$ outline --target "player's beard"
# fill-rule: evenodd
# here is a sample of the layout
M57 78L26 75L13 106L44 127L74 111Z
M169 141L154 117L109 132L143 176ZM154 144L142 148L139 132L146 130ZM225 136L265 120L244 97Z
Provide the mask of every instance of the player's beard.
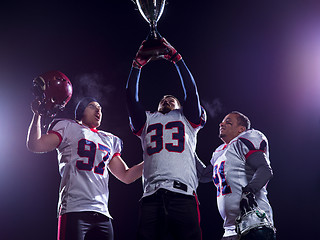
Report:
M165 114L171 111L171 108L162 108L159 112L163 113L164 114Z
M171 106L168 104L163 104L159 111L160 112L164 114L165 114L171 111L172 110L173 110Z
M219 133L219 138L222 139L226 136L225 134L221 133Z

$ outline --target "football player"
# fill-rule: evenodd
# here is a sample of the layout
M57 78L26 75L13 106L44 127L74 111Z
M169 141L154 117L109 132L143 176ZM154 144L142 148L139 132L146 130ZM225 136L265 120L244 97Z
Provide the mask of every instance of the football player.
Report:
M195 154L197 133L205 124L205 113L200 104L196 84L180 54L163 38L159 42L159 46L155 46L151 49L145 46L145 40L141 45L133 62L126 87L127 101L131 129L140 139L142 144L144 164L143 179L143 195L140 208L140 219L138 233L138 240L155 240L166 239L168 233L175 239L192 240L201 240L200 222L196 192L198 184ZM157 111L152 113L145 110L140 101L138 93L141 68L153 58L159 58L159 56L172 62L175 66L179 74L184 94L183 109L177 98L171 95L164 96L159 103Z
M268 200L266 186L268 182L273 176L273 172L270 165L268 141L264 134L259 131L250 128L250 120L240 112L234 111L225 116L219 127L219 137L224 143L217 148L213 154L211 161L213 168L213 181L217 188L217 202L219 211L224 221L224 231L223 240L235 240L240 238L237 234L235 225L237 217L250 211L257 206L265 212L269 222L273 225L273 220L272 209ZM271 228L262 227L253 230L245 236L241 236L241 239L250 239L254 240L271 239L275 239L275 232Z
M113 240L113 229L111 221L111 216L108 209L108 203L109 193L108 189L109 171L116 177L127 185L142 176L143 162L129 169L121 157L122 141L118 137L110 133L96 129L100 126L102 118L101 106L97 100L90 97L82 99L77 105L75 111L75 120L67 119L54 119L50 125L46 134L41 134L41 116L38 111L40 104L38 100L34 101L32 105L33 117L29 127L27 138L27 146L30 151L37 153L42 153L51 151L56 149L58 154L58 162L61 179L59 194L58 213L58 240L85 240L94 239Z

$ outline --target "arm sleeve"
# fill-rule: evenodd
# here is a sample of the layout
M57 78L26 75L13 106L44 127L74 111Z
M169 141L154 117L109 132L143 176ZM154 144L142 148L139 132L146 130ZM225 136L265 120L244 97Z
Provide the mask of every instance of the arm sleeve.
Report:
M56 134L59 138L59 142L58 147L60 146L62 142L65 138L66 133L67 129L67 126L69 122L61 119L54 119L49 125L47 133L49 134L51 133Z
M201 123L201 108L200 104L199 97L195 81L191 73L187 67L183 59L182 59L175 64L178 73L180 77L181 82L184 94L184 98L183 111L186 118L192 123L196 125L200 125Z
M123 142L120 138L116 137L115 136L114 143L114 152L117 153L121 154L123 147Z
M138 92L139 88L139 84L140 74L141 70L135 68L131 68L131 69L126 86L126 95L127 107L129 116L130 126L133 132L133 133L137 134L140 130L141 131L146 121L146 115L145 110L143 106L139 100Z
M204 183L212 182L213 174L213 166L211 164L207 166L201 161L197 155L195 155L196 166L197 172L197 176L199 180L199 182Z
M266 157L265 153L261 151L257 151L252 154L247 158L246 162L251 168L255 170L255 172L250 182L243 189L244 192L250 192L255 193L259 191L262 187L264 187L273 176L273 172L266 158Z
M110 163L111 159L115 156L121 156L121 152L123 148L123 141L119 138L115 136L114 138L113 145L113 156L111 156L108 160L108 164Z

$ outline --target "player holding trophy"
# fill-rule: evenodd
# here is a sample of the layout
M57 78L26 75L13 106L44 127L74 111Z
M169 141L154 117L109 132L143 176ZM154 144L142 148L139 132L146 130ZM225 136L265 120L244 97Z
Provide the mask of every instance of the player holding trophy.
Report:
M142 144L144 164L143 177L143 195L140 208L140 219L138 233L138 240L157 240L166 239L168 234L177 240L201 240L200 218L196 190L198 183L195 152L198 131L204 126L206 119L205 111L200 105L199 97L195 81L181 56L173 46L169 44L165 38L160 38L157 46L150 46L143 41L134 59L126 87L127 102L131 129L140 139ZM160 100L157 112L150 112L145 110L139 98L139 82L141 70L151 59L160 57L172 62L179 74L184 97L181 102L175 97L171 95L166 95Z

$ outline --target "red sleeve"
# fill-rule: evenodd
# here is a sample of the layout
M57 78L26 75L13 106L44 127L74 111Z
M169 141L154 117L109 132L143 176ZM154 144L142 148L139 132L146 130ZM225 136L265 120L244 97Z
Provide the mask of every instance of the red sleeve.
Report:
M117 156L121 156L121 153L115 153L112 157L111 159Z
M50 131L49 129L48 134L56 134L59 138L59 143L57 147L59 147L62 141L62 137L58 132L51 130Z

